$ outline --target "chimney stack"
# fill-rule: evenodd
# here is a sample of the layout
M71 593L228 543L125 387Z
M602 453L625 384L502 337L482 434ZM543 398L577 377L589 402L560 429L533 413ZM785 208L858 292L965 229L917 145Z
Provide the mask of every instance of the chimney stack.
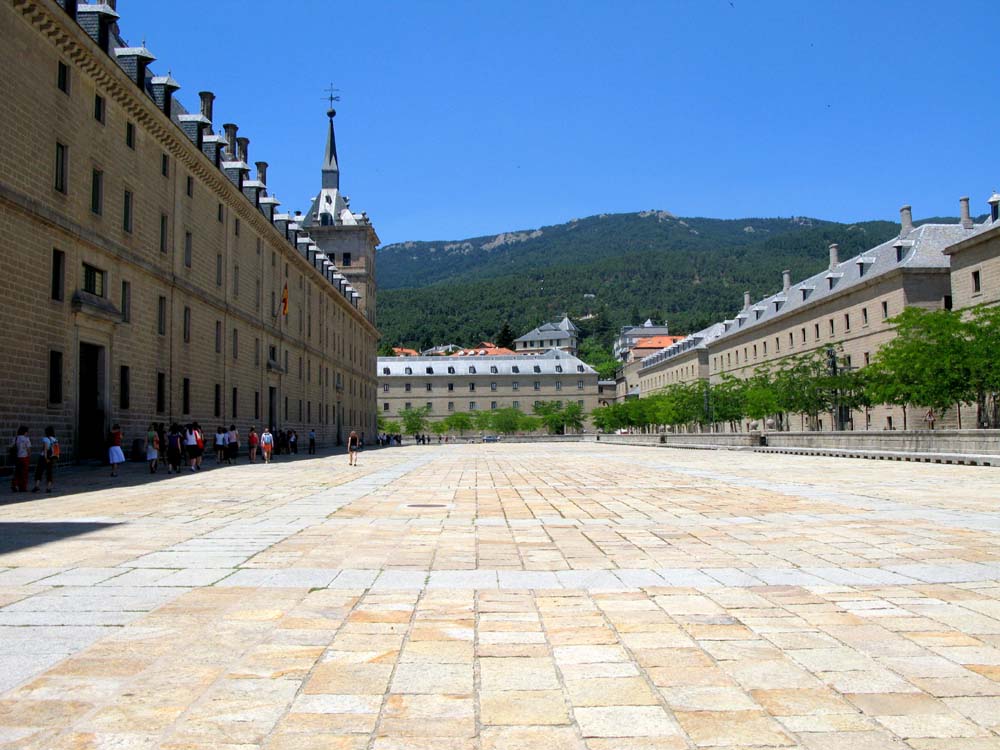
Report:
M911 205L905 205L900 208L901 226L901 235L907 234L913 230L912 213Z
M972 229L974 225L970 212L970 198L966 196L961 198L960 199L960 212L961 218L960 222L962 227L966 229Z
M266 185L268 181L266 180L267 174L268 163L264 161L259 161L255 163L257 171L257 180Z
M839 244L834 243L829 246L829 257L830 263L829 268L831 271L834 270L839 263Z
M199 95L201 103L201 113L210 123L213 118L213 105L215 97L214 93L210 91L200 91Z
M237 139L238 125L231 123L227 123L223 125L228 147L228 151L232 160L236 160Z
M241 137L237 138L237 152L239 161L247 163L248 159L248 152L249 138L245 137Z
M790 270L784 270L782 274L783 282L783 292L786 293L788 292L791 286L791 274Z
M751 305L751 295L749 290L744 292L744 305L743 309L748 310Z

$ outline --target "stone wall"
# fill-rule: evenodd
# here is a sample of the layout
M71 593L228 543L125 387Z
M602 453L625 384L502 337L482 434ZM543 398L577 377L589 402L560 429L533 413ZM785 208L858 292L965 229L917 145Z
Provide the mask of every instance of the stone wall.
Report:
M961 454L1000 455L1000 430L934 430L874 431L850 432L771 432L766 435L767 446L773 448L800 448L842 450L942 453Z

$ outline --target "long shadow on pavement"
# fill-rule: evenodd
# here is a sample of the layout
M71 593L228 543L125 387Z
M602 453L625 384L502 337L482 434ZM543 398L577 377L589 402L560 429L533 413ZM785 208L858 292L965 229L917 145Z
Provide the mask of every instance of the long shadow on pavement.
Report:
M87 522L0 522L0 554L13 552L89 533L121 524L113 523Z

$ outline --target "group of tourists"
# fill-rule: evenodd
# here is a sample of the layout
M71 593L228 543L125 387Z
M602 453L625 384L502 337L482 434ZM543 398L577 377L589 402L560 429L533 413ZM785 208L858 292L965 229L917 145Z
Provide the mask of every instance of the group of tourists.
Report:
M11 485L12 492L28 492L28 486L32 444L27 426L21 424L9 449L9 456L14 468ZM60 456L60 447L53 426L45 427L44 435L41 439L41 449L35 471L32 492L38 492L43 477L46 481L46 492L52 492L54 480L54 470Z
M191 472L201 471L206 450L206 437L198 421L183 425L175 422L168 427L163 422L150 424L144 439L145 459L151 474L157 473L162 462L167 467L167 474L180 473L183 466ZM276 434L267 426L260 433L251 425L246 437L249 463L258 463L258 454L263 462L269 464L275 455L297 454L299 439L296 430L279 430ZM11 482L12 492L27 492L33 446L27 425L21 425L8 449L9 460L14 469ZM55 470L60 454L60 446L53 427L47 426L42 438L34 475L33 492L38 492L43 478L46 482L46 492L52 492ZM212 440L216 464L232 465L240 455L241 435L234 423L227 428L219 425ZM107 455L112 477L117 477L119 466L126 461L124 450L125 436L119 424L114 423L107 435ZM357 454L363 441L353 430L348 438L349 466L356 466ZM311 428L308 433L308 454L316 454L316 433Z

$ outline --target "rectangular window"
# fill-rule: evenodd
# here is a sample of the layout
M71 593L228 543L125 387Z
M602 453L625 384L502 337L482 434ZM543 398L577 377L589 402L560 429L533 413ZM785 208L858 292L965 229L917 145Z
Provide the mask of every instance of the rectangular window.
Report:
M186 179L186 193L187 197L193 197L193 176L188 175Z
M519 409L520 405L519 401L516 400L512 402L512 407L515 409Z
M132 233L133 229L133 192L125 189L123 199L123 230L128 233Z
M92 172L91 209L94 214L101 215L103 207L103 172L94 168Z
M59 90L69 95L70 85L70 72L68 66L61 61L59 61L57 71L57 85Z
M387 411L386 412L390 410L390 404L387 402L383 402L383 411Z
M217 354L222 352L222 321L216 321L215 330L215 350Z
M131 122L126 122L126 131L125 138L127 147L133 150L135 149L135 125Z
M188 231L189 232L185 232L184 245L184 265L188 268L192 268L193 256L193 242L192 233Z
M867 327L868 323L868 313L867 308L862 308L862 325Z
M468 386L469 384L468 390L471 392L475 391L475 383L469 383Z
M981 270L972 271L972 281L973 293L976 294L981 293Z
M533 386L534 390L536 391L540 391L541 389L541 385L540 381L534 381Z
M447 406L447 410L450 411L454 411L454 402L449 401Z
M51 350L49 354L49 367L48 400L49 404L60 404L63 400L63 352Z
M168 250L168 238L169 220L167 214L161 214L160 220L159 237L159 248L161 253L166 253Z
M238 418L238 388L233 386L232 391L231 418L235 419Z
M240 234L240 227L241 223L239 218L234 219L234 235L238 237Z
M164 152L161 156L161 175L164 177L169 177L170 167L170 162L169 155Z
M496 410L498 407L498 402L496 401L491 401L491 410Z
M84 275L83 287L84 291L99 297L104 297L104 272L84 262L83 267L83 277Z
M260 395L259 391L254 391L254 418L255 420L260 418Z
M130 367L123 365L119 369L119 409L128 409L130 406Z
M351 267L352 258L351 253L343 253L343 267Z
M191 307L185 306L183 311L182 332L182 338L185 343L189 343L191 339L191 330L192 324Z
M491 391L497 391L498 384L495 382L491 382L490 387Z
M832 318L828 320L829 326L829 335L832 336L835 334L835 328L834 321Z
M512 386L512 390L516 391L519 390L519 381L513 381L511 385Z
M216 284L221 287L223 283L223 257L221 254L217 254L216 265Z
M388 393L390 389L389 385L387 384L383 384L382 386L382 390L384 393Z
M864 364L869 366L870 362L870 353L868 352L864 352Z
M888 310L888 304L886 301L882 301L881 304L882 318L887 319L889 315Z
M221 384L215 384L214 389L214 408L213 412L215 417L221 417Z
M160 335L165 335L166 331L167 305L167 301L165 296L158 296L157 319L157 333Z
M129 281L121 281L121 300L120 304L121 310L121 319L123 323L129 323L131 320L131 286Z
M850 332L851 326L850 314L844 314L844 324L845 332Z
M555 384L555 390L557 391L561 391L562 389L562 382L558 380Z
M474 401L470 401L469 404L469 410L471 411L475 411L477 407L476 402Z
M238 298L239 294L239 264L234 265L233 274L233 296Z
M182 414L190 414L190 379L185 377L182 381Z
M405 383L404 386L404 391L407 392L411 392L413 386L409 383Z
M103 124L105 123L106 113L106 107L104 98L99 95L95 95L94 106L94 119Z
M65 289L65 252L54 248L52 254L51 279L51 299L58 301L63 301Z
M156 413L162 413L165 411L166 391L166 378L165 373L158 371L156 381Z
M221 202L217 204L217 219L220 223L224 221L224 212L223 205Z
M584 387L584 381L582 380L578 380L577 383L577 389L581 391Z
M61 193L66 194L68 190L68 150L67 146L57 141L56 146L55 164L54 189Z

